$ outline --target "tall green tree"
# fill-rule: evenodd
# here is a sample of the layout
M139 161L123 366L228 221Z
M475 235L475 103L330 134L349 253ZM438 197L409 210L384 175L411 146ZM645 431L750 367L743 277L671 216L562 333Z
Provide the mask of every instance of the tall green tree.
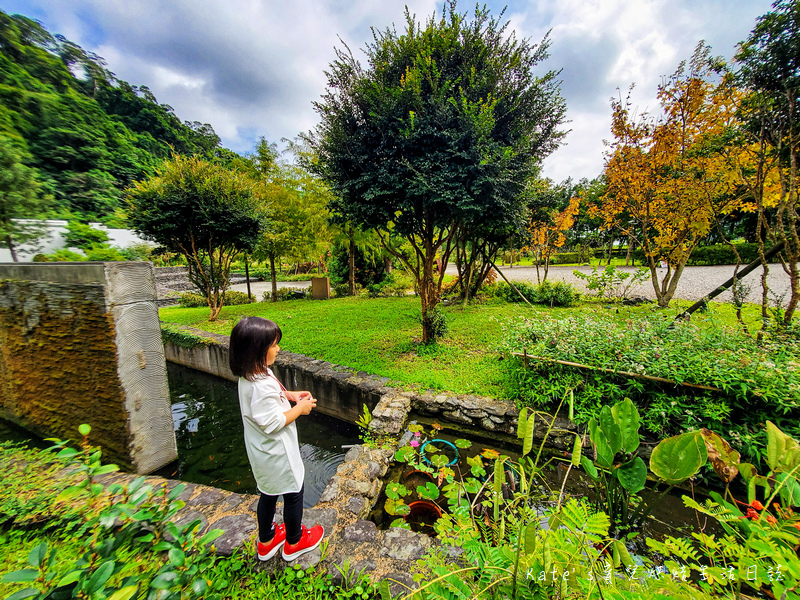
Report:
M749 94L742 103L740 114L746 139L745 146L755 149L754 165L743 179L758 205L757 238L762 245L765 238L784 245L782 267L790 277L791 295L784 315L783 324L789 325L800 301L800 199L798 195L800 159L800 3L796 0L778 0L773 5L773 10L759 18L750 36L741 45L735 59L738 66L738 82ZM764 287L764 297L766 301L767 291Z
M400 35L393 28L374 33L374 41L366 46L368 65L363 68L348 49L339 51L328 72L328 91L315 106L322 120L310 137L318 158L317 171L335 192L331 210L343 220L378 231L385 241L391 233L404 237L414 249L410 257L385 244L413 275L420 292L424 343L432 342L436 307L440 300L444 268L435 273L436 258L446 267L459 229L484 219L517 212L525 184L544 157L556 148L563 134L559 128L565 117L565 104L559 93L557 73L551 71L537 78L533 70L547 55L547 38L538 44L518 39L484 9L477 8L472 19L458 12L455 0L446 3L443 16L420 24L407 10L405 31Z
M327 205L330 200L330 191L326 185L298 164L282 162L276 145L262 138L253 152L232 162L233 167L247 174L257 182L256 193L269 217L267 226L261 235L253 251L255 258L269 261L272 281L272 300L277 301L276 263L284 256L301 263L311 259L317 263L328 248L332 234L328 226L328 214ZM297 146L289 145L293 151L298 151Z
M238 253L252 250L265 226L264 210L258 198L257 185L250 177L197 157L185 157L178 155L163 163L156 176L135 184L127 192L131 225L141 235L158 243L169 251L181 253L187 260L189 278L206 296L210 309L209 320L215 321L223 305L224 293L228 286L231 262Z
M38 217L44 208L44 200L40 193L40 186L36 179L34 171L23 164L22 154L8 137L0 134L0 239L8 248L14 262L19 262L15 247L20 244L33 242L44 233L43 229L24 220Z

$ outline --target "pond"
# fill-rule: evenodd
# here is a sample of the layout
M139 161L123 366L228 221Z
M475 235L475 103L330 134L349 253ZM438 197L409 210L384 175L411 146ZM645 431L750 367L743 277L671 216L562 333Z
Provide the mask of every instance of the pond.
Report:
M212 486L239 493L258 493L250 468L243 441L243 428L238 399L237 384L232 382L172 363L167 363L171 406L179 458L154 474L164 477ZM304 503L306 508L315 505L328 482L342 462L350 445L359 443L357 426L315 411L297 421L301 454L306 468Z

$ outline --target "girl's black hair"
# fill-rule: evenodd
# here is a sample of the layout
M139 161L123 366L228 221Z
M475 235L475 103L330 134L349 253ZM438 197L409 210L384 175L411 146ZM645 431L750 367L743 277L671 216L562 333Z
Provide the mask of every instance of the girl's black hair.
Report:
M229 365L233 374L252 381L255 375L267 372L266 358L268 350L275 344L280 342L282 335L280 327L273 321L259 317L243 317L235 326L231 332L229 348Z

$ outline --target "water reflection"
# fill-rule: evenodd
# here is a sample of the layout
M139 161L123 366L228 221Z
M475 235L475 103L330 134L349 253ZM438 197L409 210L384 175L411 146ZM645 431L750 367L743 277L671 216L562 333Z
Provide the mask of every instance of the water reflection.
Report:
M168 374L173 418L179 457L177 461L158 472L162 476L213 486L240 493L257 493L243 443L243 431L237 395L237 387L234 383L168 362ZM355 425L313 411L298 422L300 449L306 469L304 505L309 508L315 504L336 469L343 461L347 445L358 443L358 431Z

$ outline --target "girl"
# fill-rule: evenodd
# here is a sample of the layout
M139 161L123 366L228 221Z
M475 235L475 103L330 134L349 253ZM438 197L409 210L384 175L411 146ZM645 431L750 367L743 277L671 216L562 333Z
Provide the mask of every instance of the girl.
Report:
M317 403L309 391L292 392L285 390L270 369L280 348L281 330L275 322L258 317L243 317L235 326L230 337L229 360L230 368L234 375L239 376L238 391L243 422L246 451L260 494L257 512L259 535L257 546L258 560L266 561L282 549L282 556L288 562L318 547L324 534L323 526L317 525L309 529L302 525L304 468L300 454L295 421L300 415L308 415ZM277 499L281 494L284 499L284 524L276 526L273 522Z

